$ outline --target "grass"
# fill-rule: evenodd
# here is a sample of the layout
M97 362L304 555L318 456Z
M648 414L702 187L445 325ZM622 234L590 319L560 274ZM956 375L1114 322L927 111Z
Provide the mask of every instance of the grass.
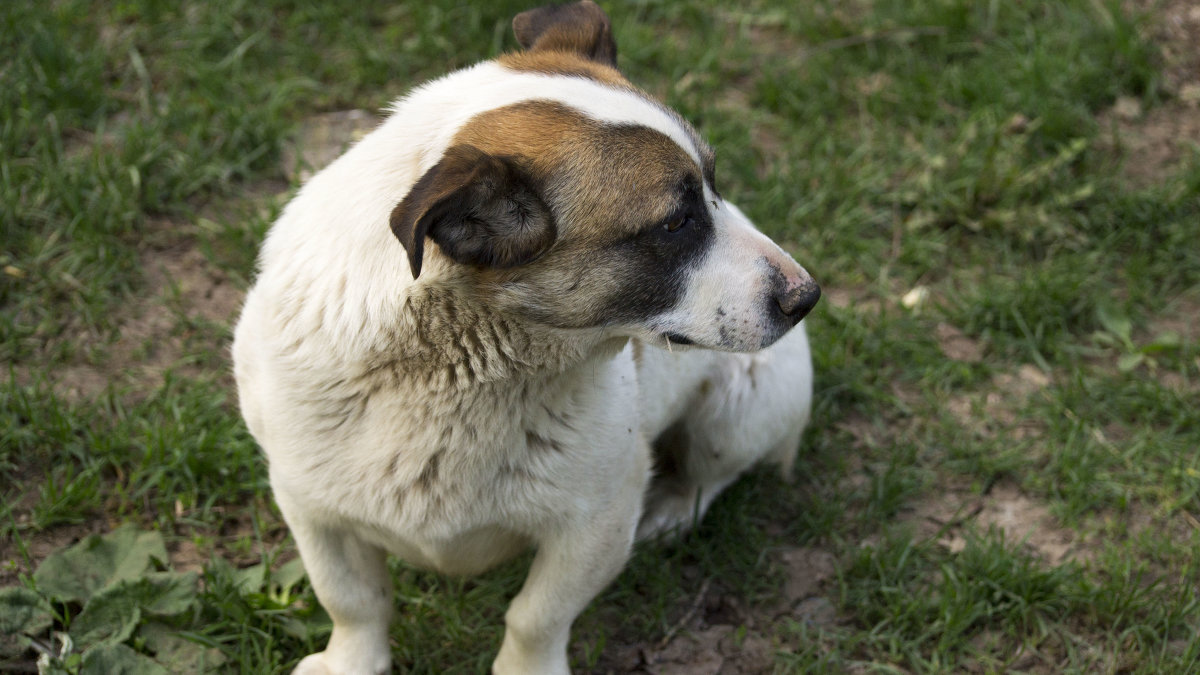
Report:
M825 287L828 296L808 322L818 375L813 427L805 439L795 486L760 471L722 497L701 529L677 545L640 546L628 568L576 623L573 657L580 671L615 671L621 650L674 636L702 588L736 612L702 606L695 617L767 639L778 672L1189 672L1200 662L1197 574L1200 563L1200 346L1200 162L1197 156L1143 188L1125 180L1102 113L1120 97L1186 112L1164 88L1148 20L1107 1L869 3L756 1L737 7L698 1L608 3L625 73L694 121L719 151L720 189L797 256ZM324 641L330 625L303 579L280 583L269 574L294 551L268 496L264 463L238 417L227 369L229 323L199 315L182 281L162 289L150 266L166 249L199 249L209 269L244 287L252 277L255 247L287 197L260 194L282 180L279 154L299 122L315 113L348 108L379 109L418 81L515 47L507 22L525 3L312 5L305 3L120 3L107 8L66 0L51 4L8 3L0 12L0 355L0 515L7 584L34 588L31 572L53 542L127 521L162 532L178 566L181 550L196 550L205 578L187 612L140 621L123 645L160 659L163 631L210 650L208 663L230 672L283 672ZM409 672L481 672L500 643L504 606L523 578L524 559L476 580L450 580L398 566L394 657ZM996 485L1011 486L1041 506L1075 544L1074 555L1054 562L1015 532L951 521L931 530L912 514L940 497L985 501ZM838 620L816 624L774 608L786 578L774 554L798 546L832 553L837 571L820 589ZM81 604L48 596L55 630L69 630ZM144 336L129 323L152 311L169 317L169 330ZM947 358L945 326L970 343L978 358ZM80 371L98 374L103 385L73 392L69 382ZM147 374L142 363L161 359L165 343L175 344L171 362ZM68 672L87 672L77 653L56 662ZM2 653L0 667L29 662L29 653ZM900 299L919 286L927 300L909 308Z

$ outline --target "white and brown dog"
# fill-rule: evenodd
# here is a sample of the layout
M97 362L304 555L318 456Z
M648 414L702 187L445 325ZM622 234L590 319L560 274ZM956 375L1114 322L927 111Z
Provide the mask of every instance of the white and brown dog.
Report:
M524 12L512 22L522 50L424 84L396 103L388 120L306 184L271 229L262 251L259 276L246 301L233 348L242 412L269 460L271 483L318 597L335 623L326 650L301 660L297 673L383 673L390 669L388 626L393 604L386 555L450 574L477 574L532 546L538 550L527 579L506 615L506 634L492 670L500 674L567 674L569 629L578 612L622 569L635 538L685 529L735 477L765 457L789 468L809 415L812 370L802 319L820 297L811 276L716 192L712 150L683 119L633 86L616 69L610 23L600 7L587 1Z

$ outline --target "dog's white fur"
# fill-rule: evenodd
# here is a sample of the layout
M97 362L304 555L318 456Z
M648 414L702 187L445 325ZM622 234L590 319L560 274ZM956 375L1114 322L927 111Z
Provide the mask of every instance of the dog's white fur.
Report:
M458 264L429 246L420 279L414 280L402 247L387 227L389 214L422 175L437 163L463 125L480 113L527 100L555 100L595 120L641 124L662 132L699 163L693 136L674 116L635 91L609 87L585 78L519 72L488 62L424 85L396 104L391 118L305 185L273 227L262 249L259 278L248 296L234 343L235 371L244 418L269 459L272 490L293 533L318 597L335 623L327 649L302 660L297 673L383 673L391 668L387 634L392 601L385 555L451 574L476 574L532 545L538 550L526 583L507 611L505 639L492 669L499 674L566 674L569 628L575 616L622 568L634 539L687 527L735 477L765 457L790 467L810 411L812 369L803 323L761 352L732 353L671 346L663 335L684 334L700 345L752 351L776 339L758 307L770 266L787 268L790 280L808 276L738 210L704 188L717 239L675 308L641 323L569 330L511 322L531 296L519 286L498 292L497 319L485 313L447 314L438 336L489 328L472 348L480 353L472 386L455 388L445 376L414 363L383 384L371 379L370 360L399 336L424 330L405 318L415 290L444 278ZM651 441L665 435L686 441L675 479L652 484ZM360 410L346 408L367 386L374 388Z

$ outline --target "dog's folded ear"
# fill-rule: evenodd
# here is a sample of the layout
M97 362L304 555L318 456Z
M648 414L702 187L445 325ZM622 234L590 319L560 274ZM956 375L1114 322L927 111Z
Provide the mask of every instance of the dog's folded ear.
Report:
M553 217L528 175L511 159L493 156L469 145L456 145L447 150L439 162L424 174L391 213L390 222L392 231L406 249L413 277L418 277L421 270L425 237L431 238L449 258L464 264L504 268L528 264L550 248L557 235Z
M545 6L520 13L513 20L513 31L520 45L530 51L543 50L576 52L590 59L616 68L616 47L609 18L601 8L590 0L582 0L571 4Z

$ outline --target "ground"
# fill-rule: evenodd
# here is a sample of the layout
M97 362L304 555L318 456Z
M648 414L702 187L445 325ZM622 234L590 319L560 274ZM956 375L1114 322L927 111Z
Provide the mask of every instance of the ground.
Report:
M809 321L819 376L816 408L794 485L757 471L719 499L704 527L678 543L640 546L628 569L577 623L571 655L580 673L915 672L1185 672L1199 662L1200 443L1200 263L1192 243L1200 233L1200 11L1184 0L1125 3L1061 2L984 14L950 1L925 10L865 1L815 4L796 15L788 6L612 8L626 72L696 122L718 149L725 190L823 282L826 297ZM3 137L25 160L5 165L6 228L3 345L12 366L0 450L6 535L0 539L0 587L38 586L32 572L54 552L128 522L166 534L164 568L203 573L195 614L157 620L191 641L220 650L227 671L281 672L324 639L327 623L304 584L245 586L246 570L283 569L296 555L269 496L256 450L237 417L228 367L229 336L263 231L299 183L372 126L376 110L414 81L471 62L506 32L503 13L401 6L354 15L242 14L196 8L184 16L106 15L72 63L50 62L37 41L72 43L50 18L26 16L33 69L4 75L42 84L4 102L32 110L38 96L62 106L75 76L77 104L19 118L27 136ZM393 634L398 665L411 672L480 672L495 649L505 600L520 585L524 560L479 581L446 580L396 566L400 617ZM50 597L56 622L35 637L68 631L80 605ZM161 660L144 617L124 644ZM29 669L37 651L0 652L0 669ZM76 212L103 223L92 238L68 223ZM89 95L87 77L116 87ZM87 69L109 61L107 81ZM53 194L83 194L77 207ZM251 105L205 107L241 97Z

